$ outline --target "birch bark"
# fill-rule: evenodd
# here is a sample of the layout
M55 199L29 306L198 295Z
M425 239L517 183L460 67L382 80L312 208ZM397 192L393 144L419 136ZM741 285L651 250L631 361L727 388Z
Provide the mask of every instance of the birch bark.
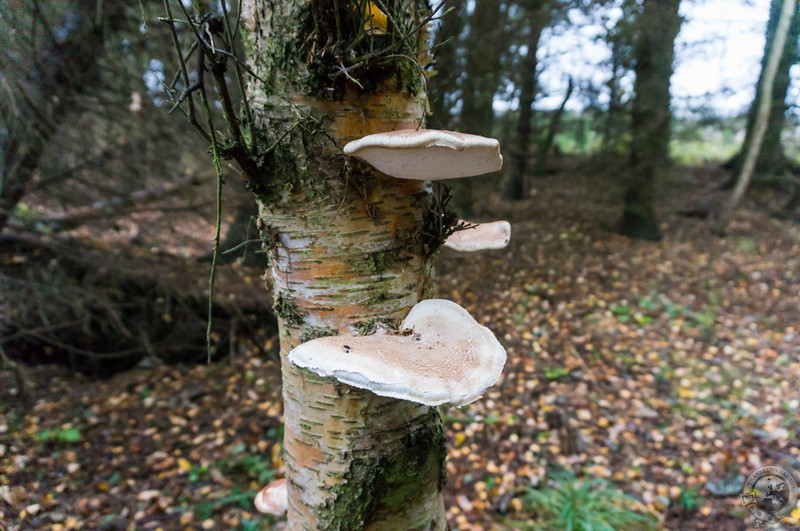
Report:
M253 109L256 130L267 147L260 162L263 174L249 179L259 204L262 234L271 264L265 278L271 285L280 327L285 430L284 446L289 495L288 527L295 530L416 529L446 529L442 492L445 454L443 429L437 409L410 402L385 398L320 377L287 363L286 356L294 346L322 335L368 333L380 322L399 322L416 302L432 295L431 247L426 233L433 201L427 182L406 181L385 176L356 161L346 161L341 150L347 142L372 133L420 126L425 108L423 77L415 56L385 57L368 68L355 67L345 75L330 55L345 49L342 42L372 39L375 51L402 37L400 26L413 28L422 14L417 0L388 1L390 22L382 34L355 27L353 35L339 21L363 3L356 1L251 0L245 4L244 17L249 65L260 79L250 79L247 96ZM425 44L411 34L401 44L419 49Z

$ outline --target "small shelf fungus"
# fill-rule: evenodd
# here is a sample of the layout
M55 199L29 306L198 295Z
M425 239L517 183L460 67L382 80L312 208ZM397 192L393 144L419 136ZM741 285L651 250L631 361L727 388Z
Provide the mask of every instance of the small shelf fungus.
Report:
M382 173L396 178L420 180L439 180L475 176L501 170L502 162L498 140L475 135L439 130L417 130L407 129L369 135L349 143L344 148L344 154L363 160Z
M280 479L271 483L259 491L255 498L254 503L257 510L262 513L280 516L287 512L288 504L288 492L286 479Z
M441 130L407 129L369 135L349 143L344 148L344 153L362 160L381 172L395 178L419 180L439 180L475 176L501 170L503 161L498 140L475 135ZM473 228L455 232L445 241L444 245L457 251L466 252L504 248L510 240L510 224L504 220L480 225Z
M407 400L431 406L448 403L458 406L475 401L498 380L506 359L505 350L489 329L477 323L465 309L451 301L440 299L423 300L414 306L403 321L403 332L395 333L383 331L367 336L331 336L319 338L300 345L290 352L288 358L294 365L305 368L323 377L333 377L340 382L384 396Z
M461 252L475 252L484 250L499 249L503 248L509 243L511 235L511 225L506 221L495 221L495 222L476 224L472 227L463 230L459 230L448 237L444 244L445 247Z

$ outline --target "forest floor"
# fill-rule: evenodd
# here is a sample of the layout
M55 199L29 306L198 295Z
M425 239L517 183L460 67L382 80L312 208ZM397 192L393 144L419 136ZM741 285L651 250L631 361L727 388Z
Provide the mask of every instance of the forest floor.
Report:
M572 470L577 478L599 478L629 495L626 509L650 512L658 526L673 529L746 530L749 516L739 497L746 476L761 465L783 465L800 471L800 224L769 217L779 198L766 192L752 193L723 238L710 235L707 220L680 216L677 212L700 203L703 191L722 176L717 170L677 168L659 192L663 239L659 242L632 241L614 234L622 192L611 176L599 177L577 166L535 182L531 199L510 206L493 197L480 205L475 219L509 219L514 229L508 249L473 255L442 254L437 267L437 296L457 301L497 334L509 354L501 381L476 403L444 411L449 447L446 501L451 527L466 530L536 529L536 515L527 503L526 492L550 486L556 469ZM281 522L253 513L253 493L282 474L280 379L276 360L246 351L209 365L168 365L150 361L107 379L92 380L51 364L28 368L36 404L25 412L15 395L12 373L0 371L0 529L278 529ZM800 523L799 508L783 524Z

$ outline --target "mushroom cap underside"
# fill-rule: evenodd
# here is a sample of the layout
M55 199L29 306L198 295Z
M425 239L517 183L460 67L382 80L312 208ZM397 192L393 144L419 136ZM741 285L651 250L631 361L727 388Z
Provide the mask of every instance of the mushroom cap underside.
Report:
M331 376L343 383L371 391L379 395L409 400L429 405L448 403L460 406L478 399L487 388L497 382L506 358L506 352L489 329L478 324L467 311L451 301L432 299L416 304L402 325L412 332L405 335L379 334L367 336L332 336L317 339L296 347L288 356L291 362L322 376Z
M511 225L506 221L498 221L494 222L475 224L473 227L456 231L444 241L444 246L460 252L474 252L478 251L504 248L510 242L511 232Z
M502 162L498 140L481 136L440 130L413 130L409 129L373 134L347 144L344 149L345 154L364 160L376 169L386 174L397 178L421 180L438 180L474 176L501 170Z

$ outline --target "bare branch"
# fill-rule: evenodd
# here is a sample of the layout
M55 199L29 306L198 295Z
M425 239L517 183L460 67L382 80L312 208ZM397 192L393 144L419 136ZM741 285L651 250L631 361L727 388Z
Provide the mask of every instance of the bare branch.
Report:
M164 21L169 27L179 64L185 87L191 86L189 75L181 48L177 32L175 28L175 23L169 3L169 0L163 0L164 6L168 16ZM194 111L194 105L190 92L188 95L188 108L187 115L193 127L200 132L202 136L208 140L213 136L213 130L210 132L205 131L196 119ZM178 4L183 7L181 3Z

